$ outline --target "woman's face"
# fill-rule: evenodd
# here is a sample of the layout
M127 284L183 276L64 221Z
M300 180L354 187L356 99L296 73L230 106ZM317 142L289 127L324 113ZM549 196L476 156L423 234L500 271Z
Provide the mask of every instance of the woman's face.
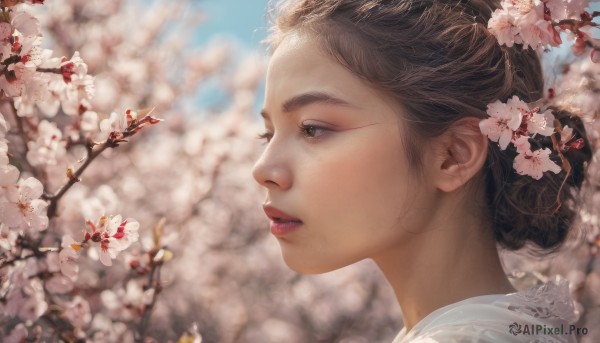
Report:
M321 273L340 268L366 258L374 258L391 250L408 248L412 229L417 229L427 215L426 198L433 192L410 174L400 137L398 109L386 98L330 58L319 51L314 41L306 36L291 34L279 46L272 57L267 72L264 111L266 132L272 134L261 156L253 167L253 176L267 191L266 202L303 222L299 229L277 237L285 261L289 267L300 273ZM327 94L342 101L319 101L323 96L298 98L304 94ZM298 126L315 126L302 132Z

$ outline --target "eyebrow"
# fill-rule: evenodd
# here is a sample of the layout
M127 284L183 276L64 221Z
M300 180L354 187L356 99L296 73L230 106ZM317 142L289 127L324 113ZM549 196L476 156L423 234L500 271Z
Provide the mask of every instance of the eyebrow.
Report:
M310 104L317 103L337 105L345 106L350 107L357 107L347 101L346 101L326 92L318 91L312 91L295 96L291 98L284 102L282 106L282 110L285 114L299 109ZM260 113L263 118L268 118L269 116L267 112L263 109Z

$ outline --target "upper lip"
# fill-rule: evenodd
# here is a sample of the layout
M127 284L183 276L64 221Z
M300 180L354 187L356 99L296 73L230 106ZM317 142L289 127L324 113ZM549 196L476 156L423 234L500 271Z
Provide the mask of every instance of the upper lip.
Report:
M265 204L263 208L268 217L273 220L280 219L287 221L296 221L301 222L301 220L290 215L272 206Z

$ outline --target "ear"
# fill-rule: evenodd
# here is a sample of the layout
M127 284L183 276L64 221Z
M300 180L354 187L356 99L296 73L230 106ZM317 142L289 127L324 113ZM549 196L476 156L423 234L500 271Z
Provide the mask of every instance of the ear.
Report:
M452 192L465 184L477 174L483 166L487 158L488 144L488 138L480 130L479 126L480 118L472 117L467 117L459 120L450 127L446 132L436 139L434 150L437 152L433 157L435 160L433 173L435 174L433 178L437 188L445 192Z

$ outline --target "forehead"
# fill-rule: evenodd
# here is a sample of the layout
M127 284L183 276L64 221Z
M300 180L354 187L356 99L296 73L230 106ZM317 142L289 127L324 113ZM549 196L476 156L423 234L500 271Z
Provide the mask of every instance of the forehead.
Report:
M296 84L298 89L301 85L321 83L327 80L327 74L322 73L328 70L331 72L331 67L336 67L334 62L324 54L318 46L316 41L305 35L301 35L296 33L290 33L280 44L274 53L269 63L267 74L267 90L281 90L283 86L288 92L292 82Z
M271 57L267 71L265 90L265 108L274 109L290 97L306 92L321 91L332 94L360 106L372 104L382 100L382 95L323 51L315 39L306 34L290 33L284 38Z

